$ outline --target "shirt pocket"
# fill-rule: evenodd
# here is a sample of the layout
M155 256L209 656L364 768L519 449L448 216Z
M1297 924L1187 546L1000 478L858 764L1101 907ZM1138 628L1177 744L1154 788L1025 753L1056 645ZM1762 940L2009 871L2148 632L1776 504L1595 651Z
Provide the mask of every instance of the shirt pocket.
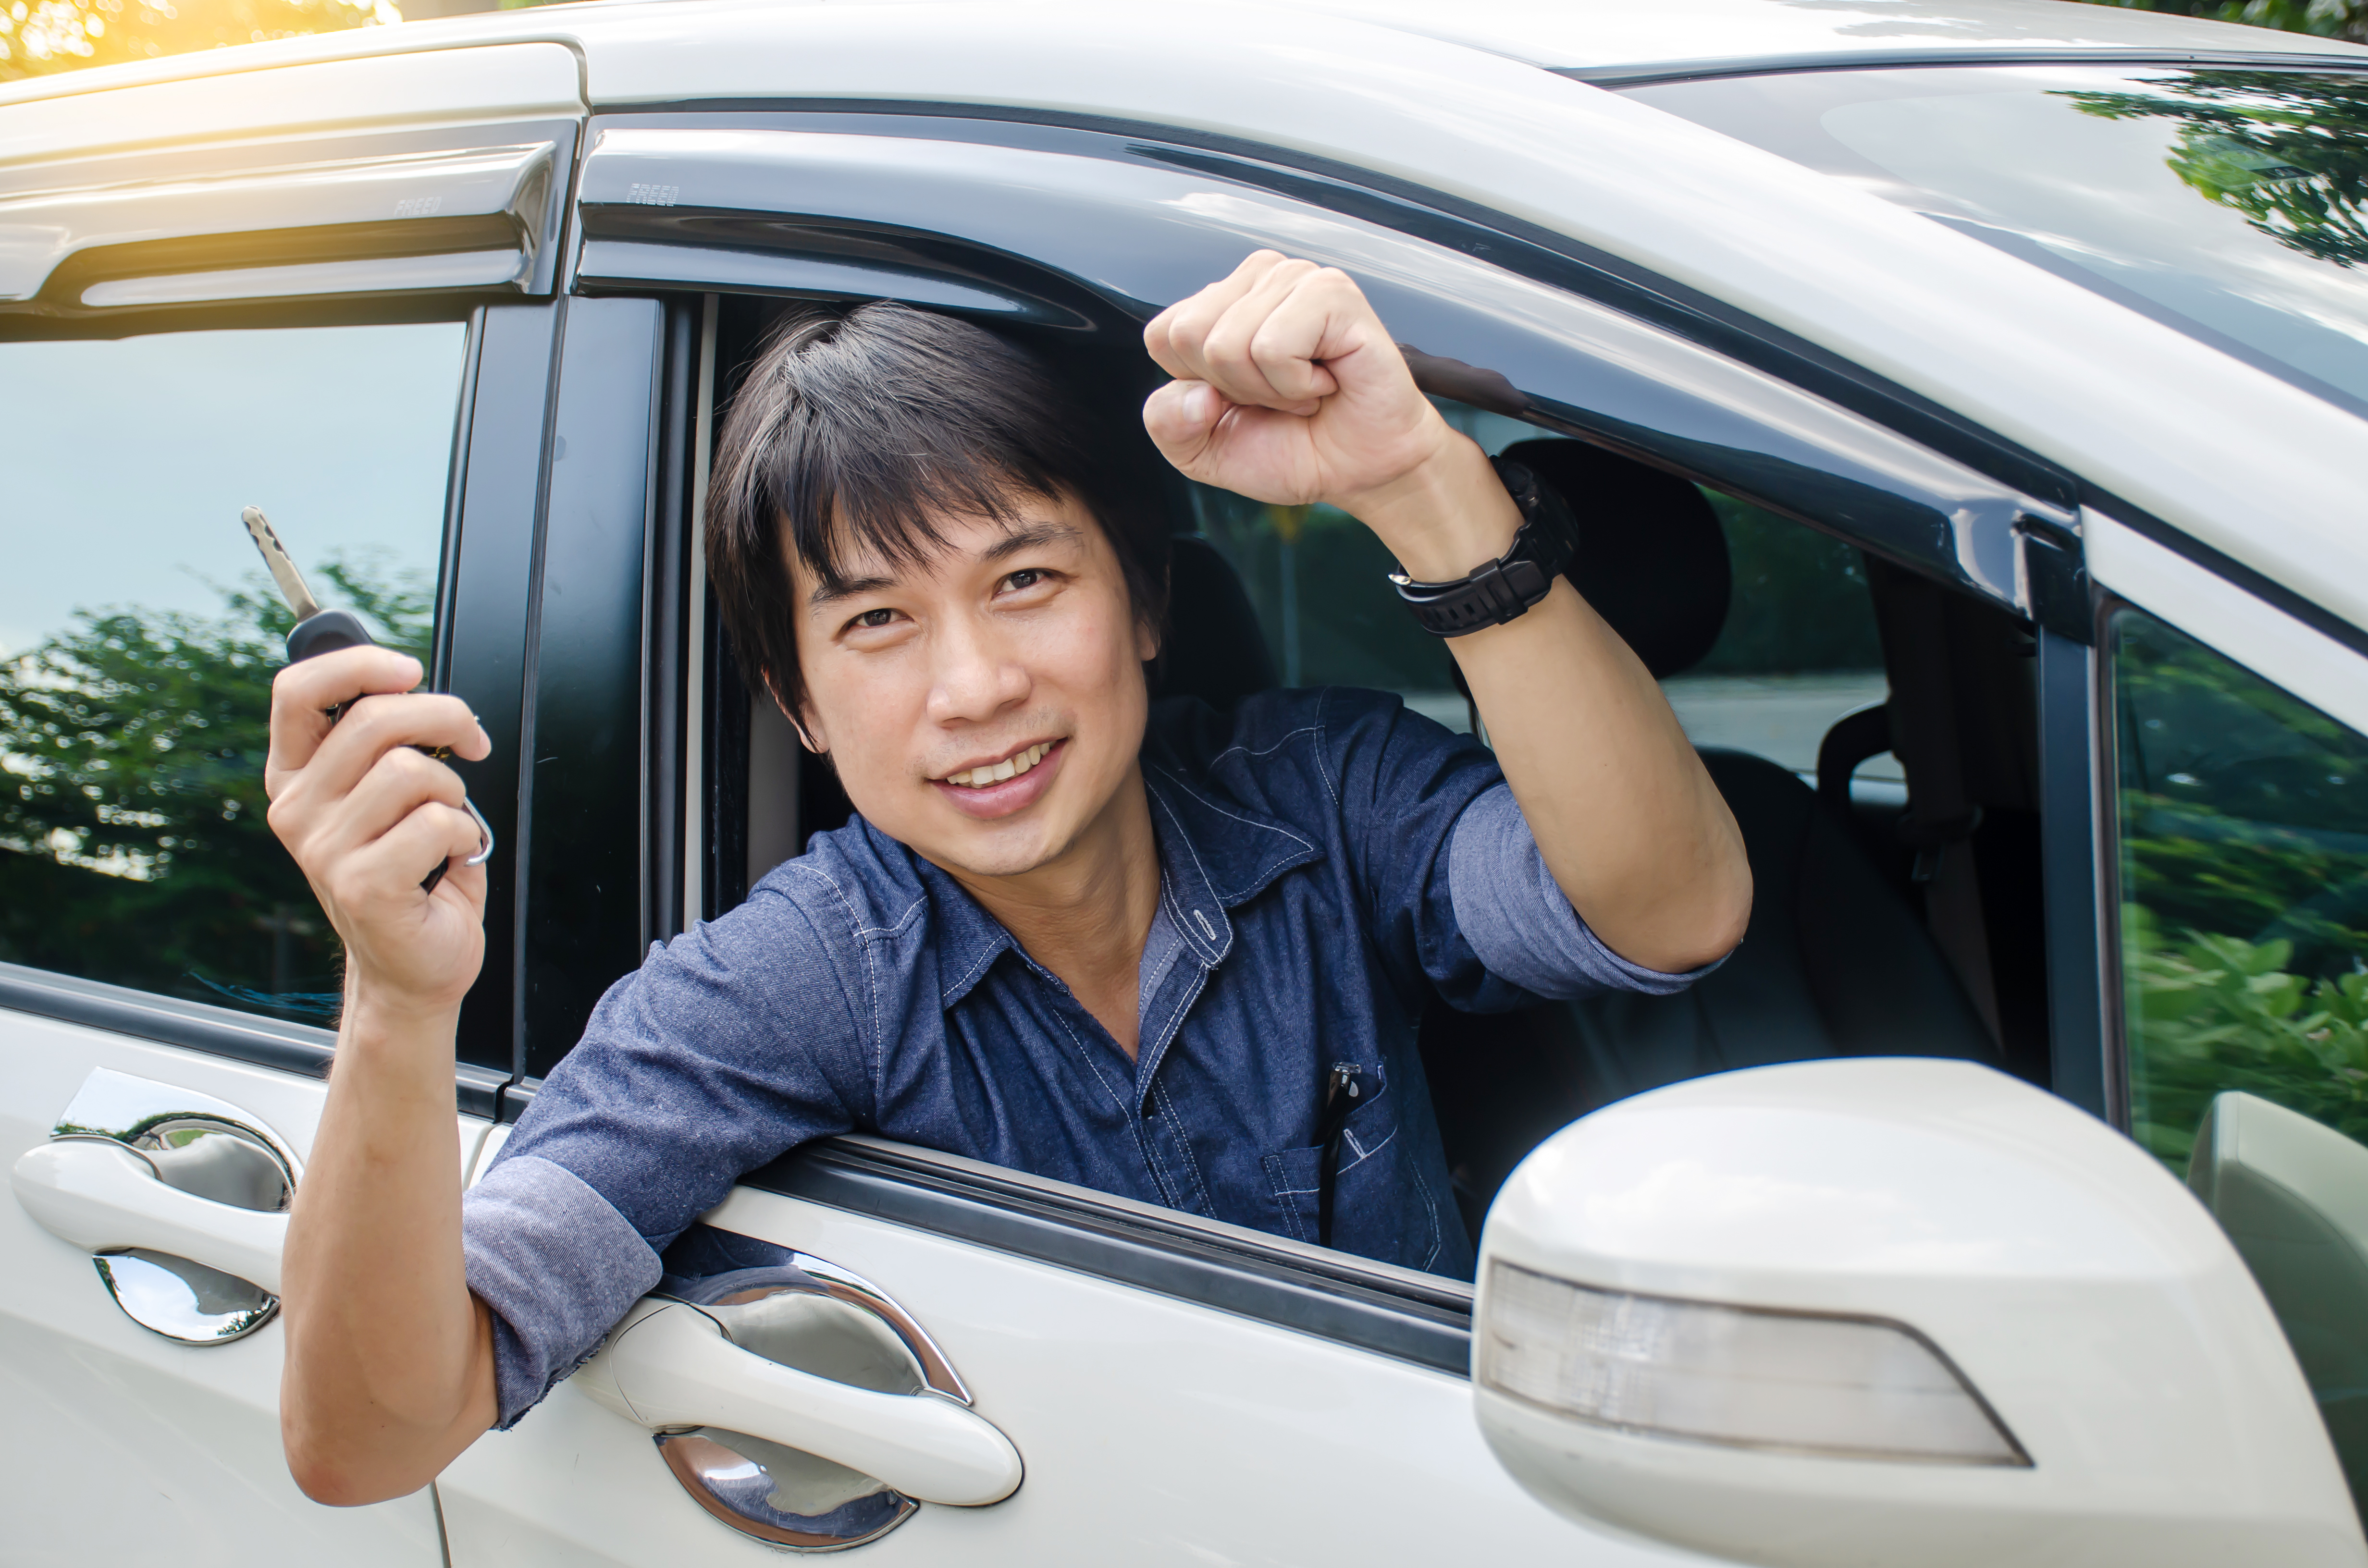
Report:
M1349 1114L1342 1125L1340 1156L1335 1183L1331 1244L1334 1248L1383 1261L1420 1263L1436 1253L1438 1218L1424 1196L1408 1190L1412 1172L1402 1161L1395 1101L1385 1085ZM1313 1244L1321 1244L1320 1192L1324 1146L1291 1147L1266 1154L1262 1161L1274 1207L1272 1232Z

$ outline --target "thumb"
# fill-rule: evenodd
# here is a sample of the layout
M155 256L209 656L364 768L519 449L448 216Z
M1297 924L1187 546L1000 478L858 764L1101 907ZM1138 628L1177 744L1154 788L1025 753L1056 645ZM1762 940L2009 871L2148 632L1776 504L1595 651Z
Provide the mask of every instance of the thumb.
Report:
M1216 426L1231 404L1207 382L1179 379L1157 389L1145 403L1143 415L1146 431L1164 452L1172 457L1197 455L1209 441Z

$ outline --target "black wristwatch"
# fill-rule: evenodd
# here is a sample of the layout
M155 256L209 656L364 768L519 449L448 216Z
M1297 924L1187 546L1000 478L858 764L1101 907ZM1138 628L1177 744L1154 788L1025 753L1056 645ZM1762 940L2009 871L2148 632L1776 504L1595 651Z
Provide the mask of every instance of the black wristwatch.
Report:
M1508 553L1460 579L1444 582L1417 582L1397 572L1389 577L1422 628L1440 638L1459 636L1516 619L1548 596L1554 579L1568 567L1577 551L1575 517L1564 498L1520 462L1496 457L1491 462L1524 519Z

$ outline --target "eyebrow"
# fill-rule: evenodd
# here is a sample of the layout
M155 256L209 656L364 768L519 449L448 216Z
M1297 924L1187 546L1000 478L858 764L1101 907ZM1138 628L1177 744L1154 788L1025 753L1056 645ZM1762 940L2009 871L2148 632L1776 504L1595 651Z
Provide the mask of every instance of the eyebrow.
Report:
M1081 531L1072 525L1047 520L1034 523L1009 532L975 557L981 563L992 564L1028 551L1050 545L1073 542L1082 539ZM837 585L817 585L809 596L809 609L815 612L847 599L894 587L896 579L888 575L877 574L842 580Z

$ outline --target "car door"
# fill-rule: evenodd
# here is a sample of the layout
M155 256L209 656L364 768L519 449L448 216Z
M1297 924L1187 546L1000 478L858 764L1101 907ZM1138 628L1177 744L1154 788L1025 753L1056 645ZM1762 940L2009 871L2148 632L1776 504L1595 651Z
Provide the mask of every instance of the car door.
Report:
M10 1562L79 1561L98 1529L197 1563L312 1560L420 1566L442 1560L432 1493L347 1511L314 1506L290 1482L279 1437L278 1248L321 1108L341 983L336 940L263 818L268 687L290 621L238 524L244 506L263 508L324 605L347 607L477 707L497 744L467 781L503 848L492 865L495 940L460 1043L455 1158L472 1159L515 1068L507 933L531 523L552 355L556 223L575 148L575 74L564 50L529 49L438 74L434 60L301 67L266 96L232 78L0 109L0 131L51 153L0 174L6 222L38 228L45 244L12 250L0 306L0 398L13 452L0 587L0 1145L16 1197L0 1207L0 1382L9 1415L1 1495ZM504 113L469 121L468 95L505 81ZM290 138L274 114L315 128Z
M2064 508L1645 320L1626 283L1541 256L1514 267L1474 259L1486 240L1437 214L1242 158L1084 131L909 116L664 113L596 119L585 170L559 396L535 690L575 730L537 732L526 937L527 1074L503 1099L521 1106L644 941L723 912L833 812L825 776L806 772L721 647L695 545L707 449L734 373L781 297L893 298L1001 324L1119 396L1140 371L1139 320L1268 243L1349 267L1408 343L1431 390L1508 427L1643 453L1797 528L1800 517L1990 613L2027 624L2029 524ZM773 1548L852 1550L882 1561L1405 1562L1538 1556L1602 1564L1689 1560L1550 1515L1496 1463L1472 1418L1469 1287L931 1152L848 1138L757 1171L665 1256L669 1278L598 1357L509 1431L488 1434L449 1467L438 1488L456 1564L752 1562ZM2094 995L2094 926L2084 910L2069 951ZM2089 844L2085 773L2064 831ZM564 826L543 817L554 787L571 802Z
M2132 1135L2191 1187L2226 1229L2276 1312L2314 1392L2357 1503L2368 1503L2368 902L2367 665L2355 632L2341 640L2106 517L2093 526L2100 580L2114 592L2101 617L2110 710L2117 943L2119 1086Z

